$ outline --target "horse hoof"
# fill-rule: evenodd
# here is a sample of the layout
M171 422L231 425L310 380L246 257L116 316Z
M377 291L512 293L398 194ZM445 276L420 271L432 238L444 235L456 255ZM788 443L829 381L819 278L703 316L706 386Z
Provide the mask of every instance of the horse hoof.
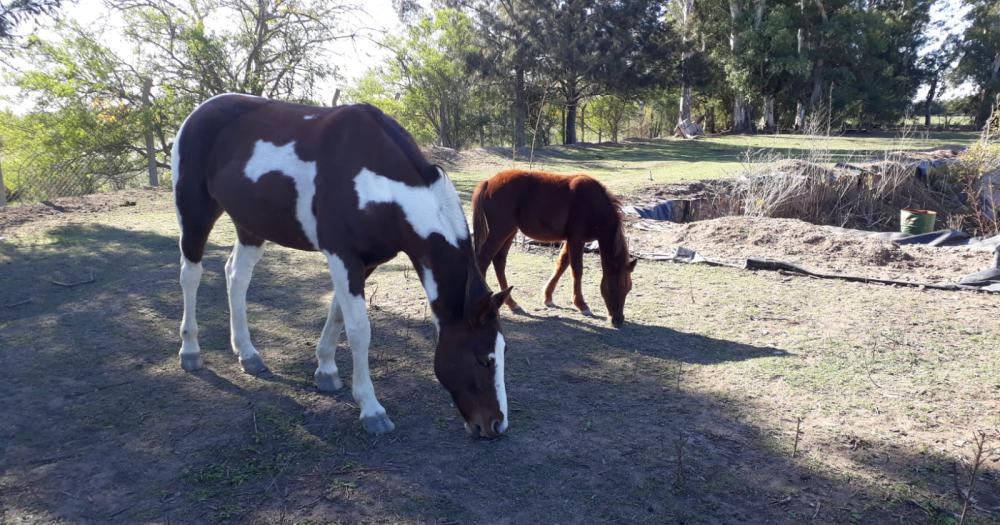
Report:
M268 367L264 363L260 355L257 354L247 359L240 359L240 364L244 372L251 375L260 375L269 371Z
M543 305L549 308L554 308L557 306L556 305L553 301L549 300L545 300Z
M391 432L394 430L395 426L386 414L376 414L378 415L367 417L362 417L361 420L364 430L369 433L375 435L379 435Z
M588 317L594 317L593 313L592 312L589 308L583 308L585 309L580 309L581 314Z
M340 390L343 386L342 382L338 375L330 373L325 373L317 371L314 376L317 389L321 392L329 393L333 393Z
M183 370L190 372L194 372L204 367L202 358L200 354L192 353L180 353L180 364Z
M515 314L521 315L525 315L527 313L526 312L523 308L518 305L513 305L515 306L511 307L511 311Z

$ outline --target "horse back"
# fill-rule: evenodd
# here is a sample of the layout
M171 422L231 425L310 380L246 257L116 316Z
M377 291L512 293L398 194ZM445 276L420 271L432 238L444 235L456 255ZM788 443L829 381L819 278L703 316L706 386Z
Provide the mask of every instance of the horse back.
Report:
M324 108L240 95L225 95L208 100L191 114L178 136L181 164L179 183L189 186L201 185L241 228L265 239L296 249L336 251L348 249L378 258L388 257L400 251L405 233L398 213L363 213L357 178L365 169L378 186L396 182L408 187L430 187L440 176L440 172L425 159L410 136L397 123L372 106L358 105ZM358 235L367 231L378 231L380 235Z

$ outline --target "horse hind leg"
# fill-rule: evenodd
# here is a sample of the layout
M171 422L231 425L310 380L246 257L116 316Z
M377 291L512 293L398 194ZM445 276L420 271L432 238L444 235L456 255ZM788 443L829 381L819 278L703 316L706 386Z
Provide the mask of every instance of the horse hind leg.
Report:
M254 268L264 253L264 241L237 226L238 239L225 266L225 272L230 312L230 325L232 350L239 358L240 365L247 374L257 375L268 371L262 358L251 342L246 309L246 296Z
M179 243L181 253L180 266L180 282L183 298L183 313L180 327L181 347L179 353L180 364L183 369L190 372L202 368L203 364L198 340L199 332L196 313L197 293L203 272L202 260L209 235L222 210L216 201L210 197L204 188L190 188L183 184L178 184L175 188L175 200L181 233Z

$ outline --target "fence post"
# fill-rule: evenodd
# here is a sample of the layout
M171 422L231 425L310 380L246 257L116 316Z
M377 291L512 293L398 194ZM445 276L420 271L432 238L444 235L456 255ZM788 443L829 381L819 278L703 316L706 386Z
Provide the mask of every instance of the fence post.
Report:
M7 199L6 188L4 182L3 174L2 169L2 159L0 159L0 209L4 208L7 204Z
M152 84L152 79L148 77L143 80L142 93L142 105L144 113L145 135L145 142L149 181L150 186L155 187L159 185L153 134L152 123L150 95Z

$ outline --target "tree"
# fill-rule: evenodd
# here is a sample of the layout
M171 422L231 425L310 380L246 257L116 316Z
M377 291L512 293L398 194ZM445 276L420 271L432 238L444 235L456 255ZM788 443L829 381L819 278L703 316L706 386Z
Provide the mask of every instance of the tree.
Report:
M534 0L526 5L526 17L535 24L528 33L532 46L538 54L541 70L550 77L560 96L565 114L563 139L566 144L576 143L577 106L584 97L602 92L633 90L666 80L661 69L668 61L663 59L674 40L666 25L660 3L648 0L628 0L613 2L602 2L595 0L567 0L554 6L549 2Z
M434 127L439 145L457 149L465 145L475 131L474 112L470 107L474 86L473 79L465 72L465 58L476 50L471 21L466 14L453 9L441 9L434 12L432 16L425 16L408 29L404 37L388 39L386 45L395 51L389 78L398 81L405 105L419 112L423 118Z
M475 16L477 49L466 58L471 72L481 75L486 82L495 83L506 98L509 105L512 123L512 142L515 149L524 147L526 143L526 127L528 111L529 76L535 74L536 53L527 37L533 23L527 16L526 2L519 0L455 0L451 5L469 10Z
M48 14L52 14L61 4L61 0L13 0L7 4L0 3L0 39L10 39L17 25L37 16Z
M956 69L956 78L960 81L971 81L978 87L978 105L975 115L976 126L983 126L990 114L991 107L1000 91L1000 4L990 0L965 0L971 8L966 16L969 26L964 33L960 49L961 57Z
M925 127L931 127L932 106L938 93L938 89L948 70L952 65L956 54L957 40L949 37L939 47L927 53L921 60L921 67L925 73L928 89L924 103Z

